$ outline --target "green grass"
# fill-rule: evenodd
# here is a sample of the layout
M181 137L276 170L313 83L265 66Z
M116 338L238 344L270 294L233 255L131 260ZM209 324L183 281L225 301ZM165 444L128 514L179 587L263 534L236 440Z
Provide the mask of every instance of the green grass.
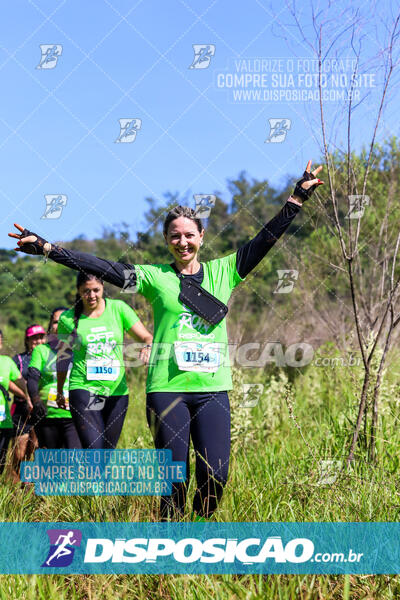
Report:
M366 462L362 438L354 466L328 474L334 481L329 484L322 484L321 460L334 460L343 466L355 418L361 370L355 367L307 368L293 378L289 398L292 408L288 410L286 388L287 374L283 371L272 376L261 371L241 370L234 373L234 391L230 394L232 409L232 448L229 482L221 504L215 516L216 521L396 521L400 519L400 479L398 469L400 435L398 425L400 417L398 375L399 360L393 359L387 372L382 393L377 465L373 466ZM147 575L13 576L0 576L0 598L87 599L113 598L148 599L164 598L196 600L205 598L230 599L352 599L399 598L400 581L397 576L267 576L231 575L201 576ZM158 500L150 497L38 497L30 490L24 492L4 479L0 491L0 513L2 521L156 521ZM138 380L131 381L131 389L138 390L132 398L119 447L153 447L145 416L144 380L141 373ZM255 408L241 408L242 383L264 383L264 392ZM191 506L188 502L186 518L190 521ZM188 499L194 495L192 480Z

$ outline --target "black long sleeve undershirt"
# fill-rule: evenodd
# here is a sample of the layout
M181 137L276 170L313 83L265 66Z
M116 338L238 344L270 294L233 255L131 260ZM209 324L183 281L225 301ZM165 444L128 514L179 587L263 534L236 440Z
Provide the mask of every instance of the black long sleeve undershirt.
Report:
M37 368L33 367L29 367L27 374L27 385L29 397L33 400L35 398L39 396L39 381L41 377L41 373Z
M238 249L236 261L237 271L242 278L246 277L264 257L283 233L289 226L300 209L300 206L292 202L287 202L273 219L263 226L260 232L250 241ZM54 261L70 268L81 271L91 273L114 285L123 288L129 279L129 285L135 282L135 270L134 265L106 260L86 253L69 250L54 245L48 256ZM203 274L203 269L192 277L200 276L202 282Z
M287 202L278 214L265 225L255 237L243 246L238 249L236 261L237 270L240 276L244 278L255 268L285 231L289 226L300 209L300 206L292 202Z
M27 387L29 396L32 400L39 397L39 383L41 376L41 371L35 367L28 367L27 372ZM60 361L62 367L60 370L68 371L69 365L72 359L72 351L58 352L58 342L56 334L49 334L48 341L53 351L57 353L57 369Z
M70 250L56 246L52 246L52 249L48 256L56 262L73 269L84 272L91 273L118 287L123 287L125 282L125 271L134 271L134 266L132 265L106 260L93 255L77 251Z

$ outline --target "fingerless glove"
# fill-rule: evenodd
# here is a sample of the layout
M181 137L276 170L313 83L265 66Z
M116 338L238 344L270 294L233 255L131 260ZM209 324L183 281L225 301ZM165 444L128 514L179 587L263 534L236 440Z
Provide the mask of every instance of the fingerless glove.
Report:
M293 195L300 197L304 201L308 200L318 186L318 184L315 184L308 189L303 189L302 185L305 181L309 181L315 178L313 174L306 171L304 171L302 179L297 182L294 190Z
M24 238L30 236L36 236L37 240L33 242L27 242L19 246L21 251L28 254L35 255L43 255L49 252L52 245L43 238L37 234L27 229L23 229L25 230L21 233L21 237Z

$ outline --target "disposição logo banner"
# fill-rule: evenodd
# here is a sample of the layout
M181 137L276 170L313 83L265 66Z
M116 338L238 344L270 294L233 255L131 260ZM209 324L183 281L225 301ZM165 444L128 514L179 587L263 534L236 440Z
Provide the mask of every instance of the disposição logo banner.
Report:
M400 552L398 542L400 523L171 523L108 523L87 522L79 523L0 523L0 536L8 550L0 559L0 573L28 574L33 573L123 573L164 574L248 573L289 574L400 573Z

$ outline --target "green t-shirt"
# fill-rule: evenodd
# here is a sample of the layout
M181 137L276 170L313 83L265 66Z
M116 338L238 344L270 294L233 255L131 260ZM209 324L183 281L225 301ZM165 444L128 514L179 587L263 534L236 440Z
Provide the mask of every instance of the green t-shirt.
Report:
M154 338L147 380L147 392L203 392L232 390L232 384L228 351L227 331L225 317L218 325L211 325L182 304L178 299L180 292L180 281L172 267L166 263L162 265L135 265L137 276L137 290L152 303L154 319ZM235 286L242 281L236 267L236 252L228 256L203 263L204 277L201 286L223 302L227 303Z
M101 316L94 318L82 314L79 319L77 331L77 337L73 343L73 364L70 376L69 390L82 389L101 395L123 395L128 394L123 357L123 344L124 332L130 329L139 319L137 315L132 308L122 301L106 298L105 310ZM70 309L61 314L58 327L58 336L64 342L74 330L74 310Z
M29 367L33 367L39 370L41 374L38 384L40 398L47 407L47 418L71 418L68 402L68 377L64 387L64 392L67 402L68 410L59 408L56 401L57 391L57 376L56 367L57 355L49 344L40 344L33 349L29 365Z
M19 369L10 357L2 355L0 358L0 384L8 391L10 381L17 381L21 376ZM13 424L10 412L9 404L6 399L2 391L0 391L0 429L8 429L13 427Z

